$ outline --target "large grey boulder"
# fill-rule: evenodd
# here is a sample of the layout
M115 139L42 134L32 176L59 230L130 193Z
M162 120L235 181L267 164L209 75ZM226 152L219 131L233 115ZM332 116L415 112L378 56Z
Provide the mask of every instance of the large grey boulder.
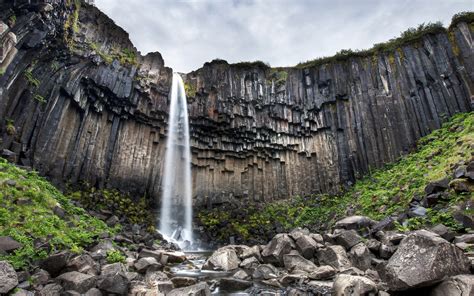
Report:
M390 290L398 291L421 287L428 286L441 281L446 277L465 273L469 273L470 263L468 259L461 250L436 234L425 230L420 230L411 233L401 242L397 250L387 263L381 274L383 280L387 283Z
M262 264L257 267L254 271L252 275L253 279L260 279L267 280L277 278L279 274L279 272L277 268L270 264Z
M297 250L299 251L304 258L309 259L313 258L315 250L317 249L318 245L318 243L309 235L301 235L296 241Z
M140 273L144 273L150 268L155 269L161 266L159 262L153 257L145 257L137 260L134 264L135 269Z
M239 266L246 269L254 269L260 264L257 258L253 257L249 257L249 258L244 259L240 264Z
M345 269L351 267L351 263L344 248L341 246L336 245L334 246L329 246L325 248L318 249L316 252L316 256L318 261L321 265L329 265L337 269Z
M333 287L334 288L335 296L365 295L371 294L375 296L378 290L376 284L371 280L365 277L353 275L344 274L340 274L336 276Z
M68 259L70 255L70 253L66 251L62 251L64 252L57 253L52 255L40 262L39 267L47 271L52 277L56 277L61 271L63 269L66 267Z
M273 264L277 266L283 266L283 256L291 251L294 244L293 240L286 234L277 234L263 249L261 253L264 262Z
M347 250L348 250L360 242L361 242L362 238L359 236L355 230L340 230L333 238L335 242L335 244L343 246Z
M60 296L63 291L63 289L61 285L54 283L50 283L52 284L48 284L45 286L43 288L39 293L40 296Z
M18 285L18 278L16 273L12 265L11 265L6 261L0 261L0 294L6 294Z
M459 275L448 278L432 289L429 296L447 296L445 295L454 296L469 296L474 295L474 275L469 274L467 275Z
M97 278L91 275L81 273L74 271L62 274L55 279L65 290L72 290L80 293L84 293L96 286Z
M311 272L315 270L316 270L317 266L312 262L299 255L295 254L287 254L283 256L284 265L286 269L290 272L297 271Z
M168 294L165 295L169 296L184 296L182 295L191 296L210 296L211 294L209 287L206 282L202 282L195 285L190 286L182 288L179 288L171 290Z
M365 228L370 228L376 224L377 222L365 216L350 216L336 222L335 227L336 228L340 228L349 230L354 229L352 230L357 230Z
M98 282L98 288L107 295L111 294L122 295L127 295L129 289L130 283L129 279L127 277L124 272L118 272L116 273L110 273L104 276L105 277Z
M202 269L207 270L217 270L228 271L233 270L238 268L241 262L236 253L234 249L230 248L221 248L214 252L208 259L203 266Z
M371 267L371 263L372 257L371 253L367 246L363 243L359 243L352 247L349 253L349 257L352 263L352 265L364 271L370 268Z
M98 275L100 272L100 267L98 263L88 254L82 254L77 256L76 256L69 260L66 265L65 270L66 271L75 271L92 275Z

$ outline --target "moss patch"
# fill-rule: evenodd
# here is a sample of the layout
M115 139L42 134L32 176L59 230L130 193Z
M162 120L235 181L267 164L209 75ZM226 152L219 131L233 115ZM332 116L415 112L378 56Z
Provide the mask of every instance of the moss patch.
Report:
M26 269L36 260L46 257L50 253L56 250L69 249L75 252L81 252L83 248L92 243L101 233L108 232L113 234L114 230L108 227L101 221L88 215L84 210L75 206L58 190L35 172L28 172L10 164L5 160L0 158L0 236L9 236L21 243L23 247L8 255L0 255L0 260L7 260L17 269ZM64 215L56 213L64 211Z

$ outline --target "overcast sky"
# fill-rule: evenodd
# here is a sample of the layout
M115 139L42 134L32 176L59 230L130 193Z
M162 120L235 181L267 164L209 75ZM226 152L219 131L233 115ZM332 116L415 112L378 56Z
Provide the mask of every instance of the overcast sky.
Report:
M261 60L275 66L288 66L318 57L332 55L342 49L363 49L396 36L409 27L425 22L441 21L447 26L450 22L452 15L461 11L474 10L474 0L303 0L135 0L131 1L107 0L95 0L95 4L119 25L129 32L132 42L143 54L153 51L159 51L163 56L166 65L172 67L174 71L189 72L202 66L204 62L219 58L232 62Z

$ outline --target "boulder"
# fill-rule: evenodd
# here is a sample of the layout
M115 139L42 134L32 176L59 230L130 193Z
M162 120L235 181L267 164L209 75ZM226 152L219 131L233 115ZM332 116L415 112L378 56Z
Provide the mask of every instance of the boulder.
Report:
M120 273L124 273L127 271L125 266L121 263L117 262L119 263L107 264L101 267L101 275L114 275Z
M18 278L16 273L12 265L11 265L6 261L0 261L0 294L6 294L18 285Z
M263 280L273 279L278 277L279 273L277 268L270 264L262 264L257 267L254 271L252 277L255 279L265 279Z
M254 285L251 281L250 281L233 278L223 278L221 279L220 280L220 287L222 290L233 291L240 290L244 290Z
M428 195L436 193L448 189L449 183L449 179L445 178L439 180L431 182L424 188L426 195Z
M321 234L317 234L311 233L310 236L317 244L323 244L324 242L323 236Z
M203 266L202 269L209 270L217 270L228 271L233 270L238 268L241 262L236 253L234 249L228 248L221 248L214 252L208 259Z
M70 255L70 253L66 251L55 254L52 255L40 262L39 267L47 271L52 277L55 277L66 267L68 259Z
M318 259L319 264L324 265L329 265L337 269L343 269L351 267L350 261L345 250L342 246L327 246L329 247L318 249L316 252L316 256Z
M470 233L455 237L453 243L463 243L474 244L474 233Z
M315 280L323 280L331 278L336 274L336 270L332 267L328 265L324 265L318 267L314 270L308 275L309 278Z
M50 283L52 284L48 284L41 289L39 293L40 296L60 296L63 290L62 286L58 284L54 283Z
M98 289L97 288L93 288L91 289L84 294L84 296L103 296L102 292Z
M180 296L184 295L189 296L210 296L211 294L209 287L206 282L202 282L195 285L189 286L187 287L174 289L170 291L167 295L168 296Z
M35 293L32 292L24 289L22 288L16 288L14 293L9 295L14 296L35 296Z
M91 275L81 273L74 271L62 274L55 279L65 290L72 290L80 293L84 293L96 286L97 278Z
M130 282L124 272L120 271L116 273L110 273L105 276L105 278L101 279L98 283L98 288L107 295L112 294L123 295L127 295L129 290Z
M293 254L287 254L283 256L284 265L285 267L289 272L298 271L312 272L316 269L316 265L312 262L299 255Z
M261 254L264 262L273 264L277 266L283 266L283 256L288 253L292 250L293 242L291 238L286 234L277 234L263 249Z
M436 234L425 230L421 230L410 233L405 239L403 239L394 255L392 256L383 270L381 275L383 280L387 283L390 290L399 291L431 285L442 280L447 276L469 273L470 263L468 259L462 251Z
M155 258L158 261L156 262L160 262L161 258L161 254L162 254L160 251L147 249L142 249L138 255L138 258L142 258L151 257Z
M313 258L315 250L317 249L317 243L311 236L307 235L301 235L296 241L297 250L299 251L304 258L309 259Z
M370 251L371 251L375 254L378 254L381 244L382 243L375 239L371 239L367 241L366 245Z
M448 241L452 241L453 240L455 235L454 232L449 229L449 228L442 224L439 224L430 229L432 230L431 231L437 234Z
M259 265L260 265L259 261L254 257L249 257L251 258L247 258L242 261L239 266L246 269L254 269Z
M365 216L350 216L336 222L335 227L336 228L340 228L349 230L354 229L352 230L357 230L365 228L370 228L376 225L377 222Z
M371 266L371 261L372 257L370 252L366 245L363 243L358 243L358 244L352 247L349 253L349 257L352 263L352 265L364 271L370 268Z
M470 181L467 179L453 179L449 184L450 188L452 188L455 192L460 193L466 193L473 192L474 190L474 183Z
M474 275L470 274L464 275L459 275L448 278L443 281L432 289L429 296L467 296L474 295Z
M245 271L241 269L240 269L235 273L234 273L233 277L239 279L247 280L250 279L250 275Z
M161 266L154 257L145 257L137 260L134 265L135 269L140 273L144 273L146 272L148 268L157 268Z
M10 253L22 247L22 244L18 242L12 238L8 236L0 236L0 254L5 253Z
M352 275L340 274L336 276L333 287L334 289L334 295L338 296L359 295L370 295L368 294L375 295L378 291L376 284L371 280L365 277Z
M254 257L260 261L262 261L260 250L259 246L252 246L254 247L249 247L243 250L240 256L239 257L243 260L252 257Z
M379 256L384 259L389 259L395 252L397 250L397 246L389 245L385 244L381 244L379 250Z
M310 233L308 229L303 229L299 227L298 227L294 229L289 233L289 235L292 239L296 241L297 240L302 236L307 235L311 234Z
M187 287L188 286L194 285L197 283L197 279L196 278L188 277L172 277L171 280L175 288Z
M66 265L65 270L68 271L77 271L83 273L94 275L98 275L100 270L99 268L99 264L88 254L83 254L76 256L69 260Z
M355 230L340 230L333 238L336 244L343 246L346 250L348 250L360 242L361 242L361 238L357 233Z
M307 278L305 275L297 274L287 274L280 278L279 281L283 286L287 286L293 283L298 282L299 282L306 279Z
M51 278L49 273L46 271L42 269L39 269L35 271L35 272L31 277L32 282L34 282L36 286L37 285L43 285L47 283L50 279Z

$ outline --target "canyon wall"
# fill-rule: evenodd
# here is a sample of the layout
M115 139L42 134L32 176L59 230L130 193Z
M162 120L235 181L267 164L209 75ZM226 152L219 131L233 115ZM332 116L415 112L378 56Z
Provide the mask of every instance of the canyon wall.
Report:
M266 201L286 198L296 195L324 192L333 193L351 184L355 179L413 149L417 139L440 126L445 119L456 113L470 111L473 106L474 78L473 25L461 21L444 33L429 34L392 52L303 67L270 68L260 63L231 64L218 60L206 64L200 69L185 75L191 124L193 164L193 189L196 205L210 205L239 200ZM34 5L26 1L0 4L0 16L4 23L0 32L3 48L0 70L0 118L2 155L12 161L31 166L60 185L85 183L99 187L113 187L133 194L159 197L167 126L168 99L172 70L166 67L159 53L140 55L130 42L127 34L96 8L83 2L80 6L63 1L39 1Z

